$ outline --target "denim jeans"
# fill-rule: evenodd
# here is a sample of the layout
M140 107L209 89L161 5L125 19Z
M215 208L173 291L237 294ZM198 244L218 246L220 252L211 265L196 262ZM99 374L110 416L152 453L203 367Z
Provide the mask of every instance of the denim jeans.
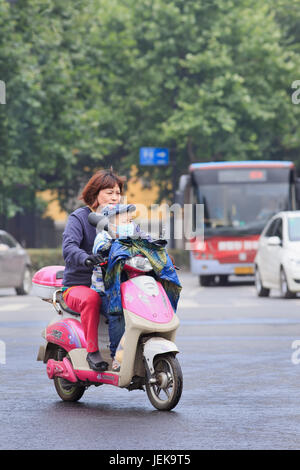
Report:
M108 317L109 325L109 329L110 345L111 357L114 357L119 343L125 331L125 322L123 313L119 314L110 314L106 317Z

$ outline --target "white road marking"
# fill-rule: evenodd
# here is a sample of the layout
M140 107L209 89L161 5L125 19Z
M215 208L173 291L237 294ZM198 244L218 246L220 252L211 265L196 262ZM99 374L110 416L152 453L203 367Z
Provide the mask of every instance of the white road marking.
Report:
M202 306L201 302L197 302L192 300L184 299L179 299L178 306L178 308L197 308L202 307Z
M28 305L30 304L7 304L0 306L0 311L16 311L24 309L30 306Z

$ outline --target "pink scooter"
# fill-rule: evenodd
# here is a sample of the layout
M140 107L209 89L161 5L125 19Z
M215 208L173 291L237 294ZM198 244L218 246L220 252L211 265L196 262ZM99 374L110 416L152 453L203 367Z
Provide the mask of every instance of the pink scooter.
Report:
M179 351L174 341L179 320L161 283L151 276L152 267L148 259L139 255L128 259L123 269L127 272L128 280L121 283L121 294L125 323L125 332L117 352L117 358L121 364L119 373L112 371L109 345L108 326L104 315L100 315L99 336L99 348L103 357L109 364L109 370L100 373L90 369L86 359L86 343L79 314L70 310L64 302L62 296L62 282L63 266L49 266L41 269L33 277L33 294L53 304L57 313L42 334L47 344L40 347L37 359L47 364L47 373L49 378L54 380L56 391L63 401L78 401L90 385L108 384L131 390L146 388L148 397L153 406L160 410L171 410L178 404L182 391L182 373L176 355Z

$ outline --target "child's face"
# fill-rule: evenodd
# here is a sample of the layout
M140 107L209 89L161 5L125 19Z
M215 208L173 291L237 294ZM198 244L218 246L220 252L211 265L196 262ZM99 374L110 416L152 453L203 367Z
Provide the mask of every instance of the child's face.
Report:
M128 212L124 212L126 213L117 214L116 216L116 220L115 224L118 225L120 225L130 223L132 222L132 215Z
M112 219L111 217L110 225L111 223L113 227L113 231L116 235L118 225L122 225L127 224L132 222L133 218L133 217L132 213L126 212L115 215Z

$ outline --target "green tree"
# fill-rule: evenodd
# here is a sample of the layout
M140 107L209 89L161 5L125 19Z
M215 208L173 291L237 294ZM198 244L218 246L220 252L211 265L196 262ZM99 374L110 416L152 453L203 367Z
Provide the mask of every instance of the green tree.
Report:
M128 141L131 161L136 161L138 147L142 145L168 146L174 151L177 172L186 171L188 164L194 161L248 159L295 159L298 155L300 133L298 129L299 109L291 104L291 85L299 69L299 55L283 41L286 31L281 30L275 18L274 3L264 3L254 0L213 0L209 2L188 0L176 0L168 2L144 0L132 5L134 30L138 52L135 59L132 80L135 97L131 114L138 116L137 124ZM168 187L166 175L170 175L170 169L163 171L160 167L154 174L160 183L163 193Z
M18 211L37 206L36 191L48 188L58 190L62 207L70 209L81 186L96 168L113 166L119 172L129 174L130 165L139 163L139 148L143 146L169 147L174 165L166 168L140 168L140 173L159 183L161 190L160 197L170 196L172 172L176 178L194 161L246 159L298 159L299 138L298 121L300 108L291 103L291 83L299 77L299 37L296 26L298 19L285 9L287 0L275 4L269 0L263 3L256 0L140 0L136 2L132 0L20 0L12 4L0 2L0 79L5 81L7 88L7 105L0 105L0 170L2 176L0 190L0 211L10 217Z

